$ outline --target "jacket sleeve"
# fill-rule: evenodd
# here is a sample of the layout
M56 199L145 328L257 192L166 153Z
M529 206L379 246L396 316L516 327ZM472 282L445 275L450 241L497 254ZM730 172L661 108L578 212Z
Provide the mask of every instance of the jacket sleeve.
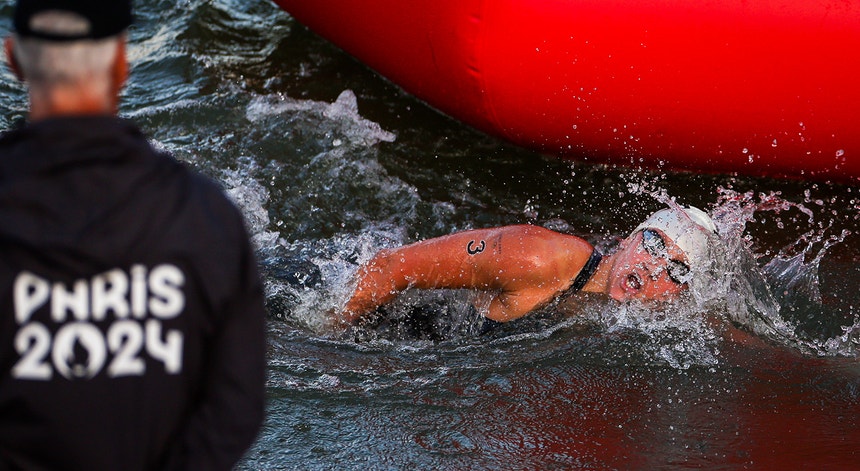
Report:
M243 455L255 439L264 416L266 349L264 295L254 256L245 236L237 290L225 303L217 332L212 340L201 397L194 414L185 429L179 458L175 456L169 468L193 470L230 470Z

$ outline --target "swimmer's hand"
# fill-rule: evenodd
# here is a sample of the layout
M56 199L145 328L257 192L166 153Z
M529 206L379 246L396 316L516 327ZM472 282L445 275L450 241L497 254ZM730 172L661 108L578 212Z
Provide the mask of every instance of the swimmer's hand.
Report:
M372 260L361 267L356 275L355 289L341 309L334 309L328 312L328 326L329 330L340 332L344 331L355 325L360 324L363 319L373 313L377 308L396 297L400 291L394 286L394 282L387 269L388 264L384 262L385 253L380 252Z
M393 262L391 250L382 250L360 268L356 275L357 280L352 294L341 311L337 313L335 322L344 326L356 325L365 315L373 312L382 305L393 299L410 284L402 269L397 264Z
M331 309L326 311L323 326L323 331L329 333L339 334L348 330L352 325L352 323L347 321L347 316L339 309Z

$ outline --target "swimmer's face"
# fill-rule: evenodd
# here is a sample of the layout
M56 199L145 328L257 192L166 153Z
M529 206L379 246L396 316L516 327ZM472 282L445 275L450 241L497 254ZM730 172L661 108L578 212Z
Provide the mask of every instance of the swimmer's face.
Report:
M675 299L687 286L686 282L690 273L689 265L686 255L675 243L659 230L645 229L634 234L623 242L621 248L614 258L610 276L609 294L614 300L623 301L636 299L661 301Z

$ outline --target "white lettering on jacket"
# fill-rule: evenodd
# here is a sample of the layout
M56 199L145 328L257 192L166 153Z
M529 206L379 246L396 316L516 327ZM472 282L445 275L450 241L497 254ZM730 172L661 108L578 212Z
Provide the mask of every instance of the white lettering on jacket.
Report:
M162 321L178 317L185 309L184 273L173 264L161 264L150 269L138 263L127 270L117 268L96 275L88 279L78 279L68 284L49 280L25 270L16 276L13 288L14 316L19 327L13 344L20 358L11 370L14 378L32 380L50 380L56 372L68 379L90 379L103 372L110 377L137 376L146 374L147 358L162 362L165 373L178 375L182 370L184 334L177 330L163 331ZM51 327L33 319L33 314L47 306Z

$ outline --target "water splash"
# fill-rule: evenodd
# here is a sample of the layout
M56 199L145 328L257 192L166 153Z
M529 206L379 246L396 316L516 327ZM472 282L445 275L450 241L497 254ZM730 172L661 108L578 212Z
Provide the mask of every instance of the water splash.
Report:
M383 130L379 124L363 117L359 114L356 96L351 90L343 90L334 103L329 103L310 100L297 100L279 94L256 97L247 106L246 117L250 122L255 123L269 116L293 113L301 113L306 120L308 116L316 116L322 129L331 137L332 146L337 147L346 144L355 147L368 147L380 142L395 142L396 134Z
M639 357L667 364L673 368L684 370L694 366L711 366L719 364L720 344L719 333L709 322L707 317L692 309L681 308L677 305L647 305L636 303L619 304L609 301L587 303L585 308L578 309L582 312L582 319L588 322L594 322L603 327L606 335L623 335L629 338L625 343L627 347L637 352Z
M244 216L247 229L251 237L254 247L259 250L279 243L279 234L269 230L270 220L266 206L269 202L269 191L255 179L254 175L259 171L257 164L252 159L239 159L240 166L235 169L223 169L221 178L227 194L240 209Z
M694 364L708 365L718 361L720 327L706 320L717 318L751 332L757 336L811 355L832 356L857 356L860 351L860 321L854 316L852 325L840 326L839 335L822 338L802 327L801 318L837 318L844 314L831 312L823 307L819 275L822 260L834 246L843 242L852 232L846 229L834 229L833 219L821 218L822 209L816 212L810 205L826 209L826 203L806 192L804 202L788 201L778 192L764 193L738 192L730 188L718 188L718 200L708 209L720 235L712 238L708 263L697 272L685 300L674 304L661 313L653 309L633 306L605 306L594 318L609 331L625 329L645 337L644 347L673 366L682 369ZM761 253L760 245L750 233L749 227L760 222L776 225L779 230L785 230L784 218L788 218L794 227L807 227L800 237L774 253L766 249ZM647 196L671 209L682 210L678 201L659 185L659 179L649 181L640 179L627 183L631 194Z
M796 312L808 317L812 311L819 316L834 316L822 308L819 275L821 261L831 248L844 241L852 232L844 229L832 235L833 220L826 222L817 220L815 212L808 207L809 193L805 202L794 202L784 199L779 192L755 194L751 192L739 193L731 189L719 188L719 198L711 212L720 234L720 243L715 245L711 288L694 293L699 309L718 307L727 319L761 336L809 354L824 355L857 355L858 350L849 351L844 348L833 348L834 339L813 339L803 332L792 313ZM796 240L788 244L770 258L770 250L758 255L756 242L747 232L748 226L760 219L787 214L798 227L804 224L809 228ZM777 228L784 229L784 224L781 218L776 221Z

